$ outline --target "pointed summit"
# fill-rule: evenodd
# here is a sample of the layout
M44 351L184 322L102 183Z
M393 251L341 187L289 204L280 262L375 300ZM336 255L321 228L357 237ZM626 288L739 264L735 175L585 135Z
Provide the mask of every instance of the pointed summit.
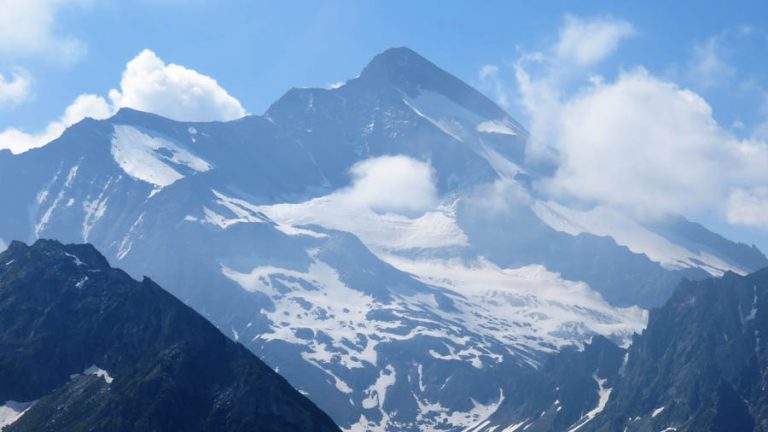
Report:
M415 96L424 90L432 91L443 95L457 103L487 118L504 118L508 115L494 102L473 88L409 48L405 47L399 47L389 49L375 56L362 72L358 80L362 83L380 84L385 83L396 88L410 96Z
M384 78L396 83L404 79L425 78L441 74L448 74L428 60L409 48L405 47L397 47L388 49L374 57L364 69L361 74L361 78Z

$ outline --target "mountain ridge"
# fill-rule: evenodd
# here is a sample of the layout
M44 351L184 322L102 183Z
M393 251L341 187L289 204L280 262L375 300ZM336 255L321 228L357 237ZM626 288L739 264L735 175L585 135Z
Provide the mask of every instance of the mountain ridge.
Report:
M0 306L2 310L0 342L0 400L35 401L17 421L2 430L15 431L84 428L91 430L262 430L339 430L327 416L241 345L231 342L201 316L163 290L148 277L137 283L122 271L110 267L105 257L90 245L63 245L57 241L40 240L30 247L15 240L0 257Z

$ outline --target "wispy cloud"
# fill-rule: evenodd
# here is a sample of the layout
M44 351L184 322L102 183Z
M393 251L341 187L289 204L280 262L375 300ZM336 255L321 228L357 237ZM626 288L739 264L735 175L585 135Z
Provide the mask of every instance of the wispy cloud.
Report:
M22 69L18 69L8 77L0 73L0 108L7 107L12 107L20 104L27 100L30 93L31 79L28 73Z
M635 34L635 29L629 22L612 18L600 18L584 19L573 16L567 16L564 23L559 32L559 38L554 48L555 56L559 62L568 62L583 66L587 66L595 64L614 52L622 40Z
M724 34L712 36L694 46L692 55L686 67L686 73L688 80L703 88L713 87L724 84L736 75L736 71L735 67L728 63L725 57L726 48L723 43Z
M33 56L44 57L50 60L66 64L75 63L81 59L87 51L86 43L73 36L55 31L56 16L62 9L90 4L92 0L0 0L0 53L7 57L29 57Z

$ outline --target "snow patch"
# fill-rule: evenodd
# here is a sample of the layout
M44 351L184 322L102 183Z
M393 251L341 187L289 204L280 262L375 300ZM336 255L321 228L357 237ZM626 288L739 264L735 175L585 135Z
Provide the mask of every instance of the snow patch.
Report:
M53 202L43 214L38 222L35 226L35 237L39 239L41 234L50 221L51 217L61 201L64 199L66 193L71 187L79 169L79 165L71 167L66 178L64 185L57 195ZM58 173L53 179L52 183L58 179ZM42 203L44 200L41 202L38 195L38 202ZM45 194L46 198L48 193L46 190Z
M113 377L105 370L95 365L92 365L87 368L80 374L74 374L70 375L70 380L82 375L92 375L103 378L107 384L111 384L113 381Z
M69 256L77 266L85 266L84 262L83 262L76 256L75 255L64 252L64 256L65 254L68 258Z
M257 207L244 200L228 196L216 190L210 190L215 198L214 203L219 206L229 214L228 216L218 212L206 206L203 206L203 218L197 218L193 216L185 216L185 221L206 223L224 229L239 223L273 223L269 218L259 211Z
M518 431L521 427L525 426L528 421L530 420L525 420L522 422L518 422L520 423L513 424L504 429L502 432L514 432Z
M131 177L162 188L170 185L185 177L176 169L185 168L197 172L206 172L213 168L209 163L197 157L187 150L163 138L150 136L133 127L122 125L116 125L111 143L111 153L117 164Z
M386 397L387 389L396 383L396 375L395 370L391 365L387 365L386 367L380 370L378 379L364 392L367 396L362 403L363 409L371 409L377 407L384 413L383 408Z
M24 415L29 408L35 403L35 401L27 402L6 401L3 405L0 406L0 430L1 430L15 422Z
M754 320L756 316L757 312L757 306L758 300L757 291L757 287L755 284L753 287L753 297L751 309L748 315L744 317L743 316L742 323L745 323Z
M83 211L85 215L83 220L82 233L83 241L88 242L90 233L97 222L100 221L106 212L107 208L107 204L109 197L105 196L113 182L111 177L106 183L96 199L91 200L87 198L83 203Z
M615 308L608 303L585 283L568 281L538 265L532 265L515 269L503 269L483 258L468 262L460 259L437 260L411 259L390 255L381 255L382 259L399 269L415 276L424 283L445 288L461 294L475 307L482 306L486 316L476 317L472 313L464 322L469 328L479 332L492 334L509 345L527 351L534 350L548 352L572 345L580 346L590 340L592 335L599 334L621 340L630 340L632 335L643 330L647 322L647 311L637 307ZM488 326L489 317L493 317L493 326Z
M612 389L605 386L607 380L599 378L595 373L593 377L597 383L599 388L599 398L598 405L592 410L584 415L568 432L575 432L594 418L598 414L603 411L610 397Z
M491 120L482 117L457 104L450 99L438 93L423 90L414 98L406 97L402 100L415 114L423 118L457 141L465 143L476 153L487 160L500 176L510 178L516 174L525 171L508 159L499 155L483 139L483 135L492 134L510 136L518 135L523 130L509 119L499 119Z
M510 127L504 120L496 120L494 121L486 121L478 124L476 128L478 132L493 134L498 134L516 136L517 132Z
M441 206L418 217L409 217L404 215L391 213L379 213L367 208L344 206L335 193L298 204L279 204L255 208L283 226L319 225L326 228L347 231L357 235L369 248L388 250L429 249L468 245L468 239L456 222L455 210L454 206Z
M133 245L133 238L137 233L143 223L146 212L142 212L138 218L134 222L126 234L121 241L118 250L117 257L119 261L125 258L131 250Z

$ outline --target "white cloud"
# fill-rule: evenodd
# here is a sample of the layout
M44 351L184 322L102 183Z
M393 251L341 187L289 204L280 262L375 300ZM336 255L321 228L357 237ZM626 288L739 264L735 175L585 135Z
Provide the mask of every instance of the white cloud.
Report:
M731 192L726 203L726 218L729 223L734 224L768 229L768 187L758 187L751 190L737 189Z
M564 103L558 121L551 124L555 148L559 155L559 166L556 176L547 183L548 191L561 195L570 195L584 200L603 202L630 208L637 211L679 211L701 204L720 195L717 191L721 186L717 156L721 153L724 136L711 117L711 109L703 99L691 92L657 79L643 70L639 69L622 75L614 83L595 86Z
M99 119L107 118L113 114L113 110L103 97L85 94L79 96L66 109L64 114L57 120L52 122L42 131L34 133L27 133L16 128L8 128L0 133L0 150L8 149L17 154L35 148L41 147L54 140L60 136L66 128L88 117Z
M422 213L433 207L438 203L437 192L430 164L403 156L384 156L360 161L351 168L352 182L351 186L334 194L340 205L352 207L364 207L377 211L404 214L411 214Z
M0 107L10 107L15 106L23 102L29 97L29 93L31 81L29 74L22 70L16 72L9 78L2 74L0 74Z
M617 49L618 42L633 33L631 25L620 21L567 19L560 31L560 39L543 52L523 53L514 66L519 101L529 115L532 140L527 147L527 156L533 160L545 159L557 166L555 175L537 183L536 188L554 198L623 209L641 217L655 217L669 213L695 215L697 211L718 214L733 224L768 226L764 217L768 195L764 189L768 183L768 142L757 138L746 140L738 138L714 119L711 107L700 95L639 68L621 73L612 81L593 74L591 67ZM698 66L703 78L722 80L729 76L728 66L720 61L721 47L714 40L698 47Z
M558 121L551 124L553 144L557 151L559 167L554 177L539 185L555 196L575 197L581 200L621 207L642 216L709 210L723 211L721 207L731 190L768 184L768 143L756 140L739 140L719 125L713 117L711 108L703 98L695 93L653 76L642 68L621 74L615 82L584 88L575 96L563 102ZM734 203L746 204L743 196L736 195ZM728 220L736 223L737 217L728 216Z
M518 182L512 179L506 178L501 178L492 183L486 184L482 184L474 188L471 193L462 199L469 203L468 207L484 213L495 215L507 215L515 211L521 207L528 207L533 203L533 199L525 188Z
M481 67L478 75L480 88L493 98L499 105L505 108L509 106L509 92L508 90L499 76L500 67L488 64Z
M523 53L515 64L515 77L519 94L518 102L529 115L529 128L533 137L527 149L527 157L532 160L551 160L556 157L555 150L551 146L551 126L562 114L560 110L562 106L563 90L577 80L581 79L588 69L603 60L617 49L621 41L636 34L634 28L629 22L617 19L603 17L585 19L567 15L559 30L559 38L552 46L541 52ZM595 81L601 81L601 77L593 77Z
M176 64L165 64L153 51L145 50L128 63L122 77L120 90L111 90L109 96L116 107L128 107L157 114L177 120L186 121L196 121L231 120L245 116L245 111L238 100L228 94L214 79Z
M581 66L587 66L598 62L610 54L614 52L621 40L631 36L635 33L633 26L628 22L611 18L603 18L583 19L572 16L567 16L564 23L559 32L559 39L554 49L556 56L561 60L566 60Z
M120 90L110 90L109 95L111 103L101 96L84 94L78 97L65 110L64 114L41 131L30 133L12 127L0 132L0 150L9 149L16 154L42 146L59 137L65 129L87 117L98 119L108 118L120 108L128 107L157 114L181 121L210 121L235 119L245 115L245 111L237 100L231 96L211 78L194 71L175 64L167 65L151 51L145 50L128 63L122 77Z
M54 33L54 26L56 14L65 7L90 3L90 0L0 0L0 54L8 56L44 56L63 63L73 63L79 60L86 52L86 45L78 39L69 35Z

